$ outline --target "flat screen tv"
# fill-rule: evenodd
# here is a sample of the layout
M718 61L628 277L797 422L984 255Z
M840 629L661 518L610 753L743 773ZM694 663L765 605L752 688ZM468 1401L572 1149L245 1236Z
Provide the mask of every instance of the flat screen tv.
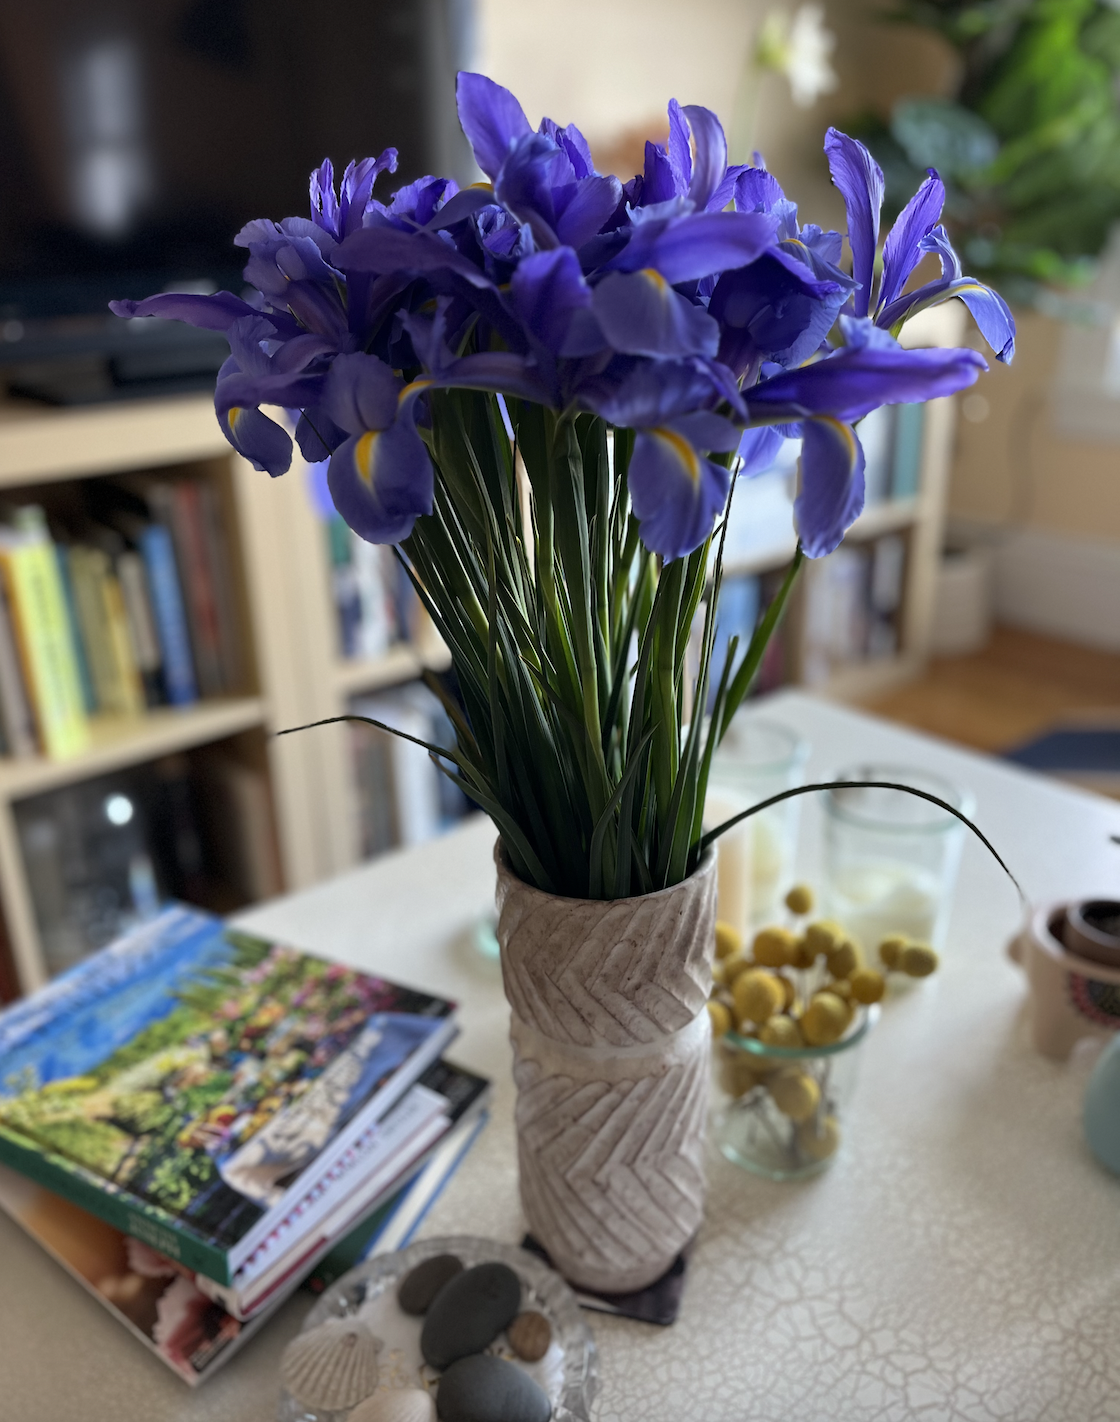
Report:
M469 156L454 117L454 71L468 60L470 0L39 0L0 5L0 363L8 365L83 355L128 356L137 346L105 313L108 299L170 289L240 289L244 255L230 239L248 219L305 213L309 170L329 155L339 171L348 160L398 146L401 166L387 187L430 172L470 177ZM137 370L159 376L159 364L141 358Z

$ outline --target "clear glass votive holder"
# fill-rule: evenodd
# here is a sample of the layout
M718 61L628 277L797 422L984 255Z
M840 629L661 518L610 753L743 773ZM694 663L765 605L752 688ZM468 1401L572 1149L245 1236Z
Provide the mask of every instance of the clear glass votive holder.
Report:
M715 1138L722 1153L735 1164L774 1181L799 1180L816 1174L829 1167L846 1140L847 1115L856 1081L860 1045L878 1018L878 1006L860 1007L843 1038L831 1045L780 1048L731 1032L715 1044L717 1086L725 1100L714 1121Z
M773 921L781 911L782 898L794 880L801 798L794 797L756 815L717 840L720 916L746 934L749 929ZM734 719L712 762L705 820L710 829L733 814L803 783L809 744L790 728L750 714Z
M941 949L945 940L965 828L958 819L930 801L900 791L881 789L842 789L825 793L824 878L825 911L860 945L870 966L881 967L877 948L885 937L897 935ZM973 800L968 792L930 772L894 765L872 764L847 767L830 779L858 781L886 781L907 785L935 795L965 816L972 814Z

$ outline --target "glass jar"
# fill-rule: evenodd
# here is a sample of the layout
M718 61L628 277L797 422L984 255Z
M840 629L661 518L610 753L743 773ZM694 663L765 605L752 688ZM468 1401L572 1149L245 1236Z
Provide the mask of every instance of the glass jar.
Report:
M878 1017L878 1006L860 1008L844 1037L830 1046L771 1047L754 1038L729 1033L715 1045L717 1086L725 1101L715 1119L715 1136L720 1149L729 1160L757 1174L776 1181L798 1180L817 1174L830 1165L844 1142L849 1104L855 1083L860 1045Z
M883 939L896 934L940 949L944 944L965 829L961 822L935 804L900 791L879 789L830 790L825 797L824 878L825 911L857 941L870 965L881 966L877 950ZM934 794L966 816L972 814L972 796L937 775L907 767L871 764L847 767L830 779L892 781Z
M719 916L746 936L750 929L771 921L781 912L781 900L793 881L801 799L794 797L759 813L718 839ZM782 791L802 785L809 744L790 728L750 714L734 719L713 759L706 803L705 825L711 829L731 816Z

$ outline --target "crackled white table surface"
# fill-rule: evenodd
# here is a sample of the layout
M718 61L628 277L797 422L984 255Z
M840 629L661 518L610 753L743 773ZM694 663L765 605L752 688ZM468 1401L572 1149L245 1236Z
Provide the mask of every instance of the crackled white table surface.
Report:
M888 1003L865 1047L844 1153L827 1173L803 1185L773 1184L747 1175L712 1152L707 1219L692 1258L681 1317L669 1331L592 1314L602 1364L597 1422L942 1422L1099 1422L1120 1417L1120 1181L1097 1169L1081 1139L1080 1104L1093 1052L1059 1065L1037 1056L1026 1039L1026 984L1003 950L1021 915L1013 888L976 843L965 849L942 973ZM257 909L242 920L248 927L460 1000L464 1030L453 1055L495 1078L494 1118L423 1226L426 1234L470 1232L515 1242L522 1233L516 1182L506 1009L497 972L471 945L472 926L493 902L492 829L481 820L425 847L389 857L327 884ZM191 1394L9 1221L0 1217L0 1419L21 1422L266 1422L276 1413L278 1358L310 1304L299 1294L207 1386ZM1116 891L1120 880L1120 806L799 694L783 693L762 709L800 730L812 743L811 779L862 758L925 767L973 789L978 819L1035 901ZM802 818L802 868L811 880L820 829L819 809L807 798Z

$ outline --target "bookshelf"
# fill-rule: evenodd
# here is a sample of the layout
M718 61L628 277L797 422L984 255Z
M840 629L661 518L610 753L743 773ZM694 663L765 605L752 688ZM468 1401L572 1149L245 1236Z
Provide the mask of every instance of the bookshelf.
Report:
M225 744L264 770L284 889L299 889L355 864L358 852L347 749L343 736L321 731L279 738L273 733L342 712L350 696L415 678L424 663L447 664L438 647L393 646L383 658L348 664L337 653L321 523L312 508L299 460L287 477L273 482L233 454L218 428L209 396L199 395L57 410L21 401L0 402L0 499L13 506L54 498L62 485L109 476L152 475L207 480L216 490L229 550L237 615L244 644L245 683L233 694L203 699L184 707L159 706L137 715L93 715L87 747L67 759L0 756L0 910L18 985L24 992L42 984L48 974L17 827L17 807L30 797L75 786L107 772L129 770L177 753Z

